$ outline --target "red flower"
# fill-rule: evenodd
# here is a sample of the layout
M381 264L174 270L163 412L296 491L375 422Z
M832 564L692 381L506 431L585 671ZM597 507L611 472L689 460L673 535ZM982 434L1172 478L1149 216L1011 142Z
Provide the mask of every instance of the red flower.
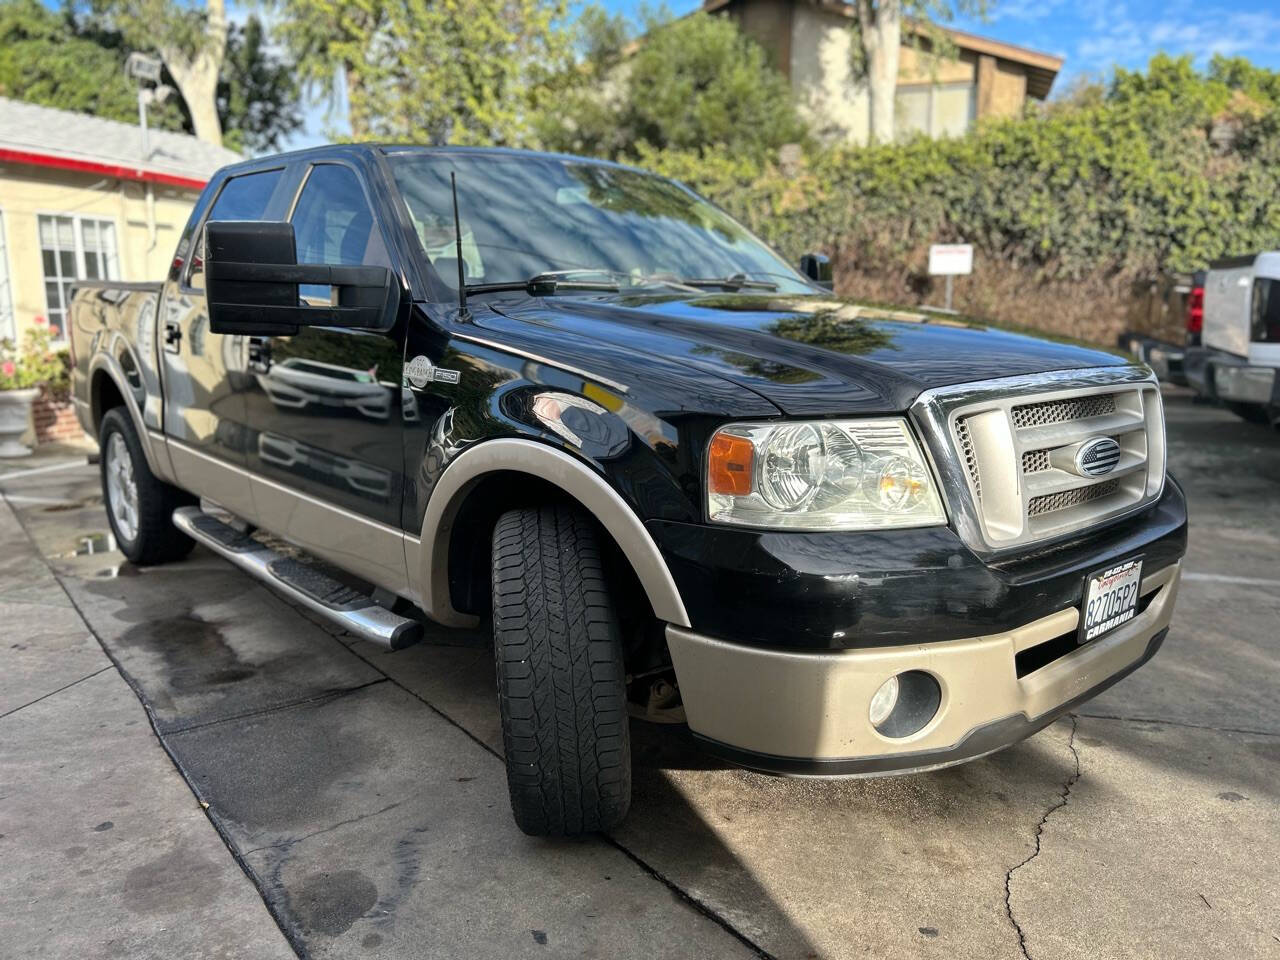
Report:
M56 325L50 325L50 335L56 338L60 336L61 332L60 328Z
M5 361L0 368L0 372L2 372L4 376L11 377L15 375L16 371L16 365L11 361Z
M46 321L44 317L39 315L34 318L34 323L37 325L44 325Z

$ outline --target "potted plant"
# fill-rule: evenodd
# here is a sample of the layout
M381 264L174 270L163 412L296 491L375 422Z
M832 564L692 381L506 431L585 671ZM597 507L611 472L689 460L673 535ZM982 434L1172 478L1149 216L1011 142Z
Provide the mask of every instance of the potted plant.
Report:
M37 317L33 326L27 330L20 347L8 340L0 341L0 457L9 458L27 456L32 450L20 441L29 426L32 403L43 387L56 387L67 378L67 364L55 349L52 341L58 334L58 327L46 323L44 317Z

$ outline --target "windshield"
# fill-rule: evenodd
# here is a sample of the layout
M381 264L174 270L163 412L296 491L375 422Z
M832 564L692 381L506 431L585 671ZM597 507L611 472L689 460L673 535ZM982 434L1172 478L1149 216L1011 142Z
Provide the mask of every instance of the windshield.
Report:
M457 269L450 173L456 173L465 278L467 286L523 282L538 275L579 271L602 272L620 286L739 277L766 282L784 292L812 292L812 286L759 240L714 206L669 180L631 170L567 158L526 155L406 152L390 157L396 181L424 254L447 285L457 286Z

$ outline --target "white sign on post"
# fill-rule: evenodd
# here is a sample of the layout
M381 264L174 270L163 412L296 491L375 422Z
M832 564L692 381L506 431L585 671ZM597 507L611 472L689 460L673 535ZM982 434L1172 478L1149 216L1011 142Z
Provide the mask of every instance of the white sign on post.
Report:
M972 273L973 257L973 248L971 244L947 244L930 246L928 271L930 275L945 276L968 275Z
M929 262L929 274L935 276L945 276L945 310L952 311L953 291L953 277L972 274L973 248L971 244L935 244L930 247Z

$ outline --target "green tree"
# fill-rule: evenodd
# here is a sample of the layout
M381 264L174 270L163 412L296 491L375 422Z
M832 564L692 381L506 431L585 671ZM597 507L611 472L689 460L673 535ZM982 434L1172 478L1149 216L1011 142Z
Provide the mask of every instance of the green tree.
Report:
M37 0L0 0L0 95L127 123L137 122L137 86L124 74L124 62L132 47L108 19L68 5L54 12ZM291 65L271 52L262 22L252 14L242 27L231 25L218 83L216 107L227 147L258 152L278 149L282 139L301 127L300 91ZM148 125L155 129L194 132L194 119L183 97L177 97L148 107ZM164 77L170 85L177 85L171 77Z
M71 10L53 11L37 0L5 0L0 3L0 95L65 110L91 114L131 124L137 120L136 85L123 74L124 54L119 36L87 27ZM150 121L158 129L183 130L184 118L175 104L167 104L151 112Z
M302 127L300 88L293 65L272 53L266 31L258 17L252 14L242 26L232 25L228 33L227 48L217 89L217 106L225 144L232 149L254 153L264 153L280 149L283 140Z
M218 114L217 91L227 47L228 25L225 0L205 0L205 5L189 5L181 0L90 0L91 9L111 29L118 31L133 50L157 52L182 96L196 137L216 145L222 144L222 125Z
M355 0L272 0L273 8L281 14L279 33L304 81L336 92L342 83L353 139L379 138L434 143L479 144L515 144L523 141L531 112L537 107L547 73L563 64L568 37L557 27L565 12L565 0Z
M536 127L540 141L554 149L632 160L655 150L699 150L711 148L762 160L783 144L802 140L806 134L785 78L769 64L764 50L741 32L731 19L699 12L667 23L652 23L644 37L632 41L618 20L597 12L588 13L579 24L579 60L549 111L539 116Z

